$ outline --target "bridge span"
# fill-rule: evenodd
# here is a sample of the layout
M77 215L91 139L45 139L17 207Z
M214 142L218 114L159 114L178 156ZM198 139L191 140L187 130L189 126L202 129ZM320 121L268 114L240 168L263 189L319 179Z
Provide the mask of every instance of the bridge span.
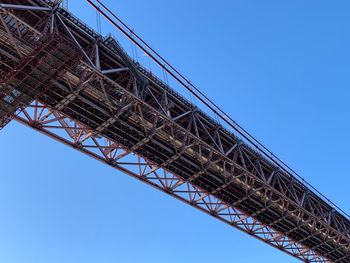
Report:
M43 0L0 0L0 124L2 128L11 121L15 120L123 172L216 218L256 238L305 262L350 262L350 222L348 216L316 192L310 186L276 163L236 132L220 124L130 57L112 35L102 36L65 9L60 7L59 1Z

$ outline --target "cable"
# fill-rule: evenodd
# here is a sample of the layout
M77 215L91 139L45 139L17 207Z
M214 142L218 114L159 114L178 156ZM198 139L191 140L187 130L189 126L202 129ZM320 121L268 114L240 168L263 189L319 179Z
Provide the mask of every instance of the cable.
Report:
M97 31L100 35L102 31L101 20L101 15L99 11L97 9L96 11L96 23Z
M289 166L278 157L246 130L241 126L226 113L215 103L194 85L183 75L156 51L117 16L104 4L99 0L94 0L115 19L118 21L116 22L104 11L91 0L85 0L99 12L113 25L119 30L137 46L143 51L163 69L167 72L186 89L198 99L216 115L228 125L236 131L253 146L265 156L288 174L292 174L308 186L331 206L338 209L344 215L350 219L350 215L344 211L314 187Z

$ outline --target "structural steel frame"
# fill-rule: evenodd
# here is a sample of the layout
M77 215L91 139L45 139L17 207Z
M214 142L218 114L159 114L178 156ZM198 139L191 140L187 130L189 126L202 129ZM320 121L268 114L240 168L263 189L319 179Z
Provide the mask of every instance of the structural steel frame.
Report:
M50 83L50 87L43 93L33 98L30 105L24 103L18 107L16 112L7 116L5 124L12 118L32 128L146 183L305 262L350 262L350 222L347 218L292 175L282 171L245 142L201 111L129 57L119 44L112 36L102 37L66 10L59 8L59 2L38 0L24 1L27 5L19 5L17 0L0 3L0 89L7 85L3 77L20 63L30 57L41 39L49 35L57 34L70 39L78 51L75 67L69 67Z
M134 153L117 142L97 134L92 130L60 113L36 101L34 103L23 110L14 118L19 122L41 133L114 168L139 180L165 193L222 221L271 245L276 248L285 252L306 262L328 262L324 257L288 238L272 228L268 224L264 224L255 219L253 215L249 215L242 211L227 203L201 188L191 184L190 180L184 180L180 177L155 163L141 156Z

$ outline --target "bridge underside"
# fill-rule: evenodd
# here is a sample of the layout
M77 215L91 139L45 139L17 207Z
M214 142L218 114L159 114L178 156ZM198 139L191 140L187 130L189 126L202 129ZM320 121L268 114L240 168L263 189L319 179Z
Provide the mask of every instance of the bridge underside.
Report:
M102 37L64 9L55 9L51 1L29 1L2 1L0 32L0 122L3 126L13 118L35 129L161 190L305 262L350 262L350 223L348 219L291 175L281 170L233 133L223 127L131 59L112 36ZM17 8L6 4L21 6L25 3L33 8Z

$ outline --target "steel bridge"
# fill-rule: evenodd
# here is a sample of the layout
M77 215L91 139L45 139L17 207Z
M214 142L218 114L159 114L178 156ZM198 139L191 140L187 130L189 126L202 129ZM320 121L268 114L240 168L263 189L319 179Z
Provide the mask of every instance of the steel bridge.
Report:
M233 131L218 123L150 72L130 58L113 36L101 36L71 13L60 7L59 1L43 0L0 0L0 123L2 128L10 121L15 120L96 159L194 207L256 238L305 262L350 262L350 219L297 177L277 165Z

